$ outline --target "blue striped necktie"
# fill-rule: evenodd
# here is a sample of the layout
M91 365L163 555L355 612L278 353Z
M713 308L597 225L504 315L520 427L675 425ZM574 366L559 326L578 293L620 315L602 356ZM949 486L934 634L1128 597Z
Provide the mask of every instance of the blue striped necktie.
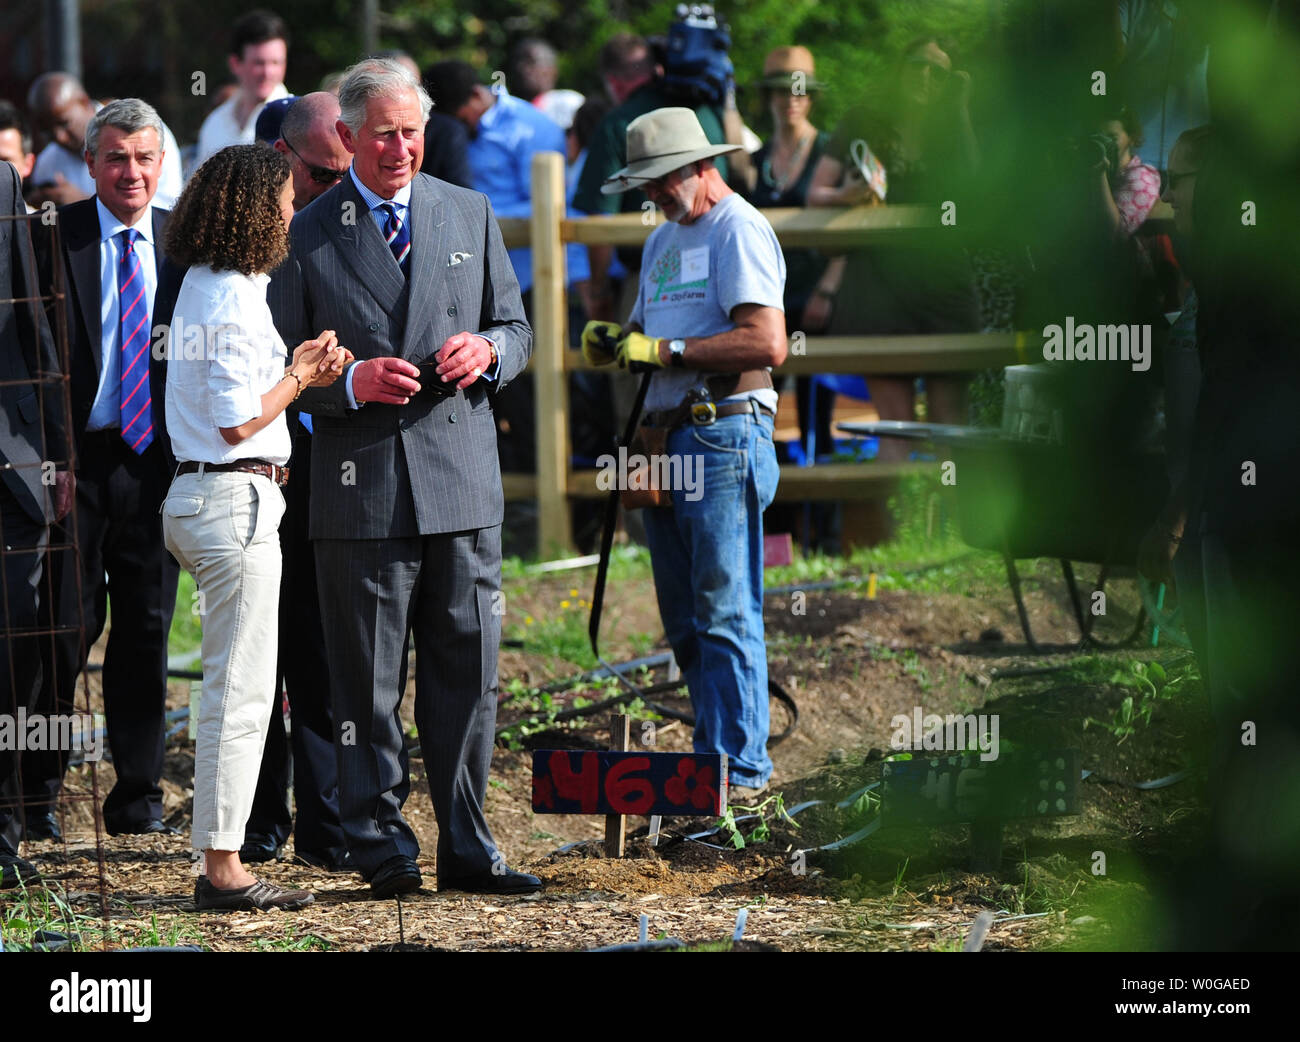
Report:
M146 298L146 285L139 256L132 246L140 234L131 228L121 232L123 243L118 271L120 341L119 411L121 436L135 453L142 454L153 441L153 422L149 381L149 302Z
M404 275L408 274L409 270L408 262L411 245L409 231L399 218L396 207L391 204L386 203L381 205L387 214L387 219L384 226L384 234L387 242Z

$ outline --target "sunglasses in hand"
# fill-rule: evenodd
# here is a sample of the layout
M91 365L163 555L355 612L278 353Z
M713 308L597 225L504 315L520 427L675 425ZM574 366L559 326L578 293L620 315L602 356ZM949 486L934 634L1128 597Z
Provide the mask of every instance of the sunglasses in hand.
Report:
M421 385L421 394L430 393L438 397L451 397L455 395L457 389L455 381L443 381L441 375L436 370L439 363L435 361L418 364L419 374L418 379Z

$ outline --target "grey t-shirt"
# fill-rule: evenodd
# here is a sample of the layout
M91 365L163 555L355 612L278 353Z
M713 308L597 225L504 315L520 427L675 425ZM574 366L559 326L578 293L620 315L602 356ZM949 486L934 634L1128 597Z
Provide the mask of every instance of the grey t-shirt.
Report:
M733 192L689 226L668 222L657 227L646 241L637 300L628 323L639 323L648 336L665 339L710 336L735 328L731 313L738 305L753 304L782 310L786 265L775 234L768 221L749 203ZM654 373L645 404L645 411L661 411L677 407L693 387L704 387L708 372L671 368ZM732 400L753 396L775 413L778 393L771 388L731 396Z

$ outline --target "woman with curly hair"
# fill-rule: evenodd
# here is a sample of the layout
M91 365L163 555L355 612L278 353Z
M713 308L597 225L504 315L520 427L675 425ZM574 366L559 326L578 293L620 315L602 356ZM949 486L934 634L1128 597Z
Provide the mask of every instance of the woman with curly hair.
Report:
M189 181L168 222L165 247L171 260L188 268L176 303L168 346L165 420L179 466L163 506L165 544L196 581L202 619L203 684L196 741L192 845L204 855L194 894L198 909L300 908L314 899L308 890L287 890L254 878L238 859L258 775L275 688L281 556L278 535L291 441L283 410L308 386L328 386L351 358L330 329L296 347L286 369L287 348L276 331L266 299L269 275L287 256L293 194L289 165L281 154L260 144L228 147L205 161Z

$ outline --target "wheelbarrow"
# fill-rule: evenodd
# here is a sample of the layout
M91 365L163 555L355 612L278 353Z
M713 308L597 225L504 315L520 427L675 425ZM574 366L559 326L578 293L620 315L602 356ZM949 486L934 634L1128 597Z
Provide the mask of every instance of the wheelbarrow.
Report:
M935 444L942 460L953 462L959 531L965 543L998 553L1003 559L1025 641L1032 650L1041 650L1032 634L1015 561L1022 558L1051 557L1059 559L1080 634L1079 646L1115 647L1133 643L1147 622L1145 605L1140 609L1132 632L1119 644L1104 642L1092 633L1096 616L1085 609L1074 571L1073 562L1097 564L1101 568L1094 592L1102 592L1108 578L1136 576L1138 545L1165 502L1167 487L1163 453L1136 448L1123 454L1073 452L1050 440L1030 440L994 429L896 421L842 422L837 428L855 436L900 437Z

